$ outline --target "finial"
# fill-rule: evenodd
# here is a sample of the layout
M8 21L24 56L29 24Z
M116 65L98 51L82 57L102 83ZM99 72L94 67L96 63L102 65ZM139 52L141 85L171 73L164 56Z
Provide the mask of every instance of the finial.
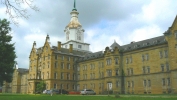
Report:
M74 7L72 11L75 10L77 11L76 6L76 0L74 0Z

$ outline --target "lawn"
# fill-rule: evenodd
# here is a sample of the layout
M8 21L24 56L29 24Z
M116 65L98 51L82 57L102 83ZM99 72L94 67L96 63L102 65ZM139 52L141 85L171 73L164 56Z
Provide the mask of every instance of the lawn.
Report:
M115 98L114 95L108 96L104 95L88 96L76 95L78 96L74 95L52 95L54 96L46 95L29 95L13 94L0 94L0 100L177 100L177 96L175 95L119 95L122 97L118 98Z

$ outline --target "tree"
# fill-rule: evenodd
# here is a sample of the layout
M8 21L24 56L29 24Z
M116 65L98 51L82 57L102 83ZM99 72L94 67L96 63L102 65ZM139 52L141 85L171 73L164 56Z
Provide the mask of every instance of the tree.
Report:
M33 4L33 0L1 0L1 4L5 5L6 7L6 14L10 15L9 16L9 17L14 24L18 25L18 23L17 19L20 17L27 19L29 18L29 15L27 14L27 10L26 8L28 7L35 11L39 11L38 7L34 5Z
M11 29L9 25L11 23L5 19L1 20L0 18L0 83L2 86L3 81L10 82L12 81L12 77L14 69L13 66L14 68L15 60L16 56L15 51L14 43L11 43L12 36L10 34Z
M43 81L41 81L41 82L37 84L36 88L36 92L41 92L46 89L46 83Z

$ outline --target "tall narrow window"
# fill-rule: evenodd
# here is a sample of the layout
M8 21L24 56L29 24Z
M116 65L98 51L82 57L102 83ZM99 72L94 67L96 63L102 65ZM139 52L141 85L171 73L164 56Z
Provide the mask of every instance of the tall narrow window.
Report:
M126 64L128 64L128 58L126 58Z
M132 81L132 89L134 86L134 81Z
M70 73L67 73L67 80L70 80Z
M147 66L147 73L150 73L150 68L151 67Z
M162 57L163 59L163 54L161 50L159 53L161 59Z
M127 82L127 86L129 89L130 85L130 81Z
M54 75L54 79L57 79L57 73L55 71Z
M144 55L142 55L142 61L144 61Z
M148 80L148 87L151 87L151 80Z
M132 57L130 57L130 63L132 63Z
M54 83L54 89L57 89L57 85L58 84Z
M58 58L58 55L55 55L55 60L59 59Z
M116 87L120 86L119 85L119 81L116 81Z
M169 57L168 56L168 51L166 49L164 52L165 58Z
M115 65L118 65L118 58L115 58Z
M61 69L64 69L64 64L65 63L61 62Z
M61 73L61 79L64 79L64 73Z
M143 72L145 75L146 72L145 67L143 67Z
M146 59L148 62L149 58L149 54L146 54Z
M167 78L167 84L169 87L171 83L170 78Z
M144 80L143 83L144 83L144 87L146 87L146 80Z
M162 78L162 86L165 86L165 78Z
M164 70L164 66L165 65L161 64L161 69L162 73Z
M70 63L67 64L67 69L70 69Z
M118 76L119 72L119 70L117 68L115 72L116 76Z
M59 67L58 66L58 62L56 60L55 62L55 68Z

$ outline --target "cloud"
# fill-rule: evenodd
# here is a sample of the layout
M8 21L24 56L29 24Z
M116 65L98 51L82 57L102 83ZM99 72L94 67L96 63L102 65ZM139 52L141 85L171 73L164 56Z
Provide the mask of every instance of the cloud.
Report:
M85 42L90 44L90 50L93 52L104 50L106 46L110 46L114 41L114 40L121 45L124 45L133 41L138 41L159 36L170 27L177 13L177 10L175 10L177 7L177 0L163 0L163 2L160 0L127 0L129 1L121 0L77 0L76 7L79 13L79 20L85 30ZM17 61L20 67L28 68L29 64L29 54L31 50L33 42L36 41L38 47L43 47L47 33L50 37L50 41L52 45L57 45L57 41L65 42L65 35L64 31L65 27L70 21L70 13L73 8L73 1L67 0L58 0L54 2L47 0L41 1L37 0L33 2L39 7L40 11L38 12L28 9L28 13L31 15L28 20L24 19L19 19L19 23L20 23L19 27L14 26L16 25L11 24L13 35L13 42L15 42L16 51L17 57L18 55ZM5 13L5 8L1 6L0 10L1 18L9 18Z

